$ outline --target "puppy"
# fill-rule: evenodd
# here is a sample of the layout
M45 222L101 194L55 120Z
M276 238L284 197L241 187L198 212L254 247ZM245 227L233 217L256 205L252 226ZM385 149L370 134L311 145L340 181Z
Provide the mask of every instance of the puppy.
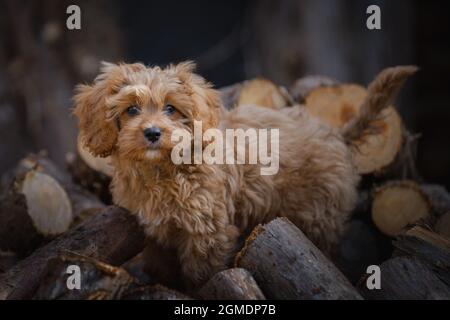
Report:
M148 236L160 246L175 253L184 277L192 285L198 285L209 279L214 273L226 268L237 249L238 238L260 223L267 222L278 216L285 216L298 226L320 249L330 253L342 234L345 223L356 201L356 189L359 179L353 165L349 146L391 101L392 97L413 69L388 69L373 82L359 117L342 131L335 130L311 117L300 106L279 111L251 105L238 107L231 111L224 110L217 91L201 77L194 73L194 64L189 61L164 68L157 67L149 68L141 64L104 64L100 74L91 85L77 86L74 114L79 118L79 140L94 156L111 156L114 172L111 186L114 202L137 215ZM178 129L193 133L195 121L201 121L203 133L210 129L260 129L275 128L279 130L279 171L273 175L261 175L262 164L173 164L171 153L175 145L171 135Z

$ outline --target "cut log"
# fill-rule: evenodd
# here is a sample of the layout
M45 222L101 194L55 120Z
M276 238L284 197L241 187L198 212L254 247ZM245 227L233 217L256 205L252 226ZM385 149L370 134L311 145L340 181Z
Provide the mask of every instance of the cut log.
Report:
M434 228L437 233L450 239L450 211L440 217L437 221L434 227Z
M161 285L154 285L150 286L146 286L137 288L126 293L123 299L126 300L189 300L193 299L184 294L172 289L166 287Z
M380 268L381 274L381 289L375 289L369 290L366 284L367 276L362 279L360 285L360 291L366 299L389 300L409 299L420 300L431 300L450 299L450 287L442 281L440 277L433 269L430 264L418 258L406 256L392 258L381 264Z
M286 218L278 218L263 226L259 225L248 238L244 247L238 254L235 262L236 266L247 269L253 276L268 299L361 299L360 295L344 276L304 234Z
M262 78L254 78L256 79L249 80L227 87L220 89L222 102L224 103L225 108L230 109L240 105L249 104L256 105L273 109L280 109L293 104L293 100L285 88L278 86L269 80Z
M70 252L62 252L59 256L51 259L47 264L43 274L41 282L33 298L37 300L104 300L121 299L124 293L135 285L133 277L128 274L126 270L102 262L96 259ZM69 278L79 270L79 279ZM68 285L73 285L70 289Z
M42 279L44 271L49 260L58 256L59 251L72 251L82 255L92 257L113 265L120 265L143 250L144 244L144 234L134 216L124 209L111 205L77 227L67 232L51 242L35 251L30 256L19 262L12 268L5 273L0 275L0 299L27 299L32 297Z
M73 215L75 219L75 223L78 223L87 217L97 212L105 207L105 204L98 199L95 195L89 192L73 182L69 173L59 169L46 155L44 151L37 154L30 154L19 162L18 166L14 170L15 174L21 174L30 170L35 170L46 174L54 178L64 189L66 191L71 203Z
M204 299L221 300L258 300L265 299L264 295L252 276L247 270L240 268L232 268L215 274L198 292L199 296Z
M450 240L420 226L415 226L399 236L393 243L394 247L398 250L396 254L406 254L418 257L429 262L431 264L439 268L450 270Z
M373 195L373 199L371 212L373 221L379 230L385 234L390 236L394 236L400 233L405 227L429 216L431 212L431 207L427 197L422 191L419 185L412 181L391 181L374 190Z
M381 112L380 120L376 120L372 125L372 131L361 140L355 142L354 162L359 173L363 174L378 173L393 163L400 151L404 140L403 133L403 128L401 119L394 107L390 107ZM344 84L332 86L322 86L316 89L312 90L306 98L305 108L313 115L335 128L343 128L347 123L358 115L359 109L362 105L367 93L364 87L354 84Z
M307 76L299 79L295 81L293 85L289 88L289 92L294 101L303 105L306 101L306 99L313 90L324 87L331 87L340 84L335 80L325 76L317 75L310 75L312 76Z
M276 85L269 80L262 78L257 78L248 81L244 83L239 96L238 105L251 104L255 105L262 106L274 109L279 109L284 107L290 105L292 100L286 90Z
M439 216L444 214L450 211L450 193L446 189L446 188L440 185L432 184L422 184L421 187L422 191L426 194L431 204L434 213Z
M25 255L29 253L40 245L47 239L50 239L68 230L73 220L72 207L67 194L60 184L50 176L36 170L30 170L22 177L16 179L8 192L1 197L0 204L0 249L4 250L17 252L21 255Z

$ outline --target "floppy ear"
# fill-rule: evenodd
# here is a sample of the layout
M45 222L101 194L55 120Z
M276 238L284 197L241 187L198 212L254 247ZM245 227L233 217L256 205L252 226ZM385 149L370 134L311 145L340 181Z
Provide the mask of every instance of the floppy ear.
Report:
M122 64L117 65L108 63L102 63L101 72L94 81L93 85L80 85L76 87L76 94L74 97L75 106L73 113L79 118L79 134L78 138L81 143L91 153L96 156L105 157L111 154L117 142L118 130L114 118L108 117L108 112L106 104L106 99L110 96L118 92L125 83L127 73L146 69L142 64L134 64L130 65Z
M218 91L212 88L212 84L207 82L204 78L194 73L195 65L192 61L185 61L173 67L173 68L177 76L190 93L195 106L192 114L194 120L202 121L203 132L210 128L216 128L219 121L219 116L222 107L222 103Z

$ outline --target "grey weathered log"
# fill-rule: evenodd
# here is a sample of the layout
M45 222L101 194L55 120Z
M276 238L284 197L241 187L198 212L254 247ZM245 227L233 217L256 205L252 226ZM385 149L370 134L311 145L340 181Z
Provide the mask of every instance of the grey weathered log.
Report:
M136 285L135 279L124 269L107 264L93 258L69 252L63 252L57 257L49 260L43 273L42 280L32 299L41 300L107 300L120 299L126 291ZM67 284L70 283L74 285L69 278L72 275L67 273L69 266L76 266L80 269L79 280L79 289L69 289Z
M0 196L0 250L12 251L23 257L27 255L44 243L67 231L70 227L73 220L72 207L66 191L62 188L61 184L50 176L31 168L29 171L14 176L8 188Z
M430 201L433 211L438 215L442 215L450 211L450 194L444 186L433 184L422 184L421 187L422 191L426 194Z
M41 280L48 261L58 256L61 251L72 251L87 256L92 257L113 265L120 265L143 250L144 242L144 233L133 215L124 209L114 206L109 206L94 216L36 251L31 255L18 263L12 268L0 276L0 299L22 299L31 298Z
M387 300L405 300L409 299L420 300L446 300L450 299L450 287L441 278L441 274L435 271L430 264L425 261L415 257L405 256L393 258L381 264L380 268L381 272L381 288L369 290L366 285L367 276L363 278L360 284L361 292L366 299Z
M252 276L247 270L240 268L233 268L222 271L216 274L200 289L198 293L203 299L224 300L260 300L265 299L265 297L258 285Z
M247 269L253 276L268 299L361 299L360 295L345 277L305 235L293 224L287 218L278 218L263 226L258 226L247 239L246 244L236 257L236 266Z
M397 237L393 244L396 249L396 255L403 254L412 255L427 261L431 264L439 268L445 268L450 270L450 240L420 226L415 226L404 233L404 234Z
M126 300L191 300L192 298L180 292L166 287L161 285L153 285L141 287L131 290L126 294L124 295L123 299Z

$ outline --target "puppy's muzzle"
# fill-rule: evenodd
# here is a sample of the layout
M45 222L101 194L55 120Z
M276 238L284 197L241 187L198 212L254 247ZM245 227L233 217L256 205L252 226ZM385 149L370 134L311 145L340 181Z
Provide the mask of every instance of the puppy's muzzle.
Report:
M153 143L157 142L160 139L161 135L161 129L157 127L152 127L150 128L146 128L143 132L143 133L147 140Z

